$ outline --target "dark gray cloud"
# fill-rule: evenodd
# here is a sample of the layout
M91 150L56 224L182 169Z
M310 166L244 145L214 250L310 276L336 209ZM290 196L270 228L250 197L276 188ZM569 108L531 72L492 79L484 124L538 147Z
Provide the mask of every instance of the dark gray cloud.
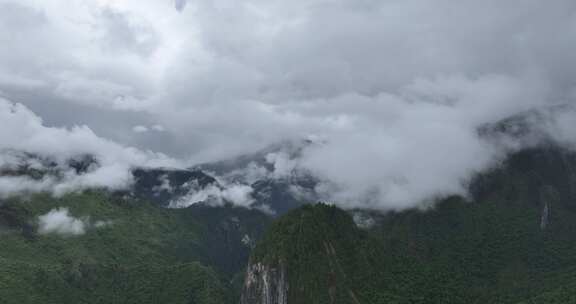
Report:
M477 136L477 127L532 108L573 102L576 92L576 62L572 53L576 46L576 2L569 0L451 1L396 0L376 1L315 0L181 1L168 1L114 0L68 1L0 0L0 44L7 47L0 48L0 89L6 98L25 104L50 125L61 127L86 124L90 129L120 145L163 152L193 163L216 160L254 151L283 140L313 138L322 143L306 149L295 165L311 171L324 181L318 190L343 206L361 205L384 209L412 207L431 197L464 191L463 183L475 172L494 164L508 149L488 144ZM573 133L560 126L563 141L571 142ZM571 120L569 115L560 119L563 127Z
M175 6L178 11L180 11L184 10L185 7L187 3L187 0L175 0Z

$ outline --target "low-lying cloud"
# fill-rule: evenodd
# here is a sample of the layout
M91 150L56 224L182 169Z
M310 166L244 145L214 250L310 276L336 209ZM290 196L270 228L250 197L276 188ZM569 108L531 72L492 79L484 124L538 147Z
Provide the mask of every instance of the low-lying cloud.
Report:
M36 192L45 191L61 194L82 189L93 188L123 189L130 185L133 181L131 170L135 167L158 166L179 166L178 162L162 154L140 150L122 145L98 136L87 126L75 126L67 128L46 127L40 118L23 105L0 98L0 120L3 126L0 130L0 179L0 197L28 191ZM87 154L96 161L81 174L72 168L65 166L70 162ZM28 174L11 174L24 170L35 170L39 172L44 172L53 169L59 169L58 176L47 174L34 178ZM43 162L44 157L48 159Z
M85 234L88 229L97 228L102 228L112 224L110 221L91 221L89 217L77 218L71 215L68 208L56 208L43 215L38 216L38 232L41 234L56 234L66 236L77 236Z
M61 209L56 209L52 210L46 214L42 215L38 217L39 228L38 229L39 233L44 234L54 233L58 234L67 235L81 235L85 233L87 224L83 220L72 217L69 213L69 209L63 208Z
M254 201L251 195L253 190L249 185L236 184L224 185L226 186L214 185L210 185L201 189L192 189L188 194L176 199L169 204L169 208L185 208L198 203L205 203L212 206L222 206L226 203L230 203L234 205L249 208Z

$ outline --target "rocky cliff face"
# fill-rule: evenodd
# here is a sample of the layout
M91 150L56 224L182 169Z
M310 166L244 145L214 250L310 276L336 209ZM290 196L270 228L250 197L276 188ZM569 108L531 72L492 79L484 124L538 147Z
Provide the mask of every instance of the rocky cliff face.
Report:
M311 303L352 304L357 303L356 299L357 289L351 283L349 274L354 274L354 270L363 266L357 263L365 260L356 254L355 249L361 236L350 215L344 211L332 206L318 204L304 206L291 212L275 221L252 252L251 261L247 270L240 303L245 304L306 304Z
M287 304L287 298L289 285L287 280L286 269L283 263L280 263L276 266L271 266L260 262L250 264L247 270L243 291L240 303L243 304Z

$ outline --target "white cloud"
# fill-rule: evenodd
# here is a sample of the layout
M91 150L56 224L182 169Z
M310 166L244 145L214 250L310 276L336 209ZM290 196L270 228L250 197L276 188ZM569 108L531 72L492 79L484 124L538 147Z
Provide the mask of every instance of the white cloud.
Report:
M44 234L48 234L52 233L66 235L81 235L85 233L87 228L87 224L84 220L76 218L70 215L68 208L61 208L57 209L54 209L47 213L38 217L39 229L39 233Z
M356 226L360 228L361 229L369 229L373 227L376 223L376 221L370 214L360 213L362 212L357 212L353 214L353 221L355 222Z
M295 169L297 165L297 161L293 159L286 153L281 151L281 152L270 153L266 155L266 161L273 165L274 169L272 173L272 177L276 178L280 178L290 176Z
M56 128L44 126L42 120L23 105L11 102L0 98L0 120L4 126L0 130L0 170L20 165L23 160L13 155L22 152L51 158L60 167L72 158L84 155L92 155L99 164L84 174L79 175L73 171L65 172L60 180L49 176L37 181L23 177L0 176L0 192L4 195L25 191L54 191L57 195L86 188L101 188L120 189L129 185L132 181L131 168L138 166L179 166L178 162L161 154L143 151L133 148L124 146L97 136L87 126L75 126L71 128Z
M93 227L98 228L102 228L107 227L113 225L113 221L109 221L110 220L106 221L97 221L93 223Z
M196 188L192 189L188 194L169 203L171 208L186 208L194 204L202 202L216 206L220 206L227 202L239 206L250 207L253 202L253 198L250 196L253 190L250 186L239 184L229 184L224 186L210 185L202 189Z
M32 193L37 192L52 191L55 181L49 178L41 180L33 180L27 177L20 177L2 176L0 179L0 198L5 198L13 196L24 193Z
M149 129L145 126L137 125L139 126L134 126L132 130L136 133L145 133L149 131Z
M129 141L156 151L176 154L195 162L217 160L257 150L276 142L315 136L323 142L305 149L300 160L279 157L273 161L280 175L296 167L311 171L323 180L319 190L342 206L365 206L381 209L398 209L420 205L420 201L450 193L463 193L466 180L498 159L506 152L477 137L477 127L532 108L559 103L574 103L576 67L572 52L576 47L575 1L569 0L534 1L418 0L392 1L296 0L292 1L218 0L176 1L177 12L170 1L134 0L115 1L1 0L0 6L0 84L8 98L23 90L39 92L51 100L50 106L20 94L18 100L40 109L39 116L68 111L71 103L79 107L78 114L108 109L89 127L70 122L72 115L54 119L53 125L68 123L68 128L38 128L40 118L16 106L21 121L15 127L31 132L0 133L4 148L17 147L64 156L76 152L96 151L116 182L121 181L123 168L135 163L156 163L165 157L125 147ZM564 113L549 131L565 142L574 137L572 113ZM162 132L162 136L133 136L131 127L135 125ZM112 114L117 112L116 120L133 119L125 129L108 127ZM92 130L106 129L115 142L97 137ZM100 184L105 178L101 175L85 182ZM36 45L43 45L40 57ZM264 174L258 167L252 173Z
M38 216L38 232L41 234L56 234L72 236L76 236L85 234L87 230L95 228L103 228L112 225L113 221L104 221L100 220L95 222L91 221L90 217L77 218L71 215L68 208L56 208L43 215Z
M250 186L236 184L229 186L222 191L221 195L222 199L223 199L232 203L239 206L248 207L253 203L253 198L252 200L251 194L253 190Z
M326 133L324 144L314 145L305 150L301 166L310 170L328 182L319 188L325 198L345 206L361 206L374 208L399 209L416 206L425 200L450 194L465 194L465 182L475 173L487 168L505 152L478 137L477 128L485 123L496 121L539 102L534 96L539 95L520 82L506 78L498 77L473 80L463 79L439 79L426 85L413 85L400 95L381 94L375 97L350 96L330 101L333 109L340 109L349 122L334 132Z
M163 132L165 131L165 129L162 125L158 124L157 124L150 126L151 127L141 125L137 125L132 128L132 131L136 133L146 133L150 131Z

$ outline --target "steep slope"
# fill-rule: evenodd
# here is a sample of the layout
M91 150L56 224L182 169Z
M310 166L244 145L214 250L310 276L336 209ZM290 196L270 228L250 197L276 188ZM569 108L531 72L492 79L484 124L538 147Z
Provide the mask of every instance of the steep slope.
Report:
M346 299L355 298L354 286L349 276L362 266L364 259L356 254L355 248L362 243L362 234L356 228L350 216L342 210L326 205L321 204L314 206L305 206L288 214L275 223L254 252L248 269L241 304L254 303L315 303L326 296L335 303L348 303Z
M169 303L208 303L212 304L225 303L225 290L211 270L198 263L191 263L175 265L148 265L144 264L131 266L106 265L94 264L83 264L75 266L36 264L0 259L0 293L2 297L2 303L10 304L43 303L157 303L165 301Z
M3 303L217 303L233 303L237 297L231 288L231 279L244 268L251 245L241 240L246 238L257 239L269 221L268 216L256 211L231 207L210 208L204 207L181 209L164 209L147 202L124 198L117 195L100 191L88 191L56 198L47 194L43 194L0 200L0 297ZM225 255L235 256L225 260ZM226 241L222 241L222 235L226 235ZM233 222L233 226L226 223Z
M431 210L414 210L397 213L372 214L375 226L367 230L361 230L354 225L352 217L345 212L326 205L307 206L292 212L275 223L253 253L246 277L242 299L242 304L314 303L546 303L555 299L557 303L574 303L574 297L565 291L576 285L576 193L574 188L576 175L576 154L553 146L548 146L523 151L512 155L498 168L479 176L471 185L473 196L469 199L454 197L441 201Z
M301 206L307 202L313 201L317 196L314 191L317 184L316 180L309 176L294 176L289 178L275 179L264 179L254 182L251 186L253 190L252 196L254 199L253 207L264 207L266 206L272 210L274 214L279 216L285 214L291 210Z

